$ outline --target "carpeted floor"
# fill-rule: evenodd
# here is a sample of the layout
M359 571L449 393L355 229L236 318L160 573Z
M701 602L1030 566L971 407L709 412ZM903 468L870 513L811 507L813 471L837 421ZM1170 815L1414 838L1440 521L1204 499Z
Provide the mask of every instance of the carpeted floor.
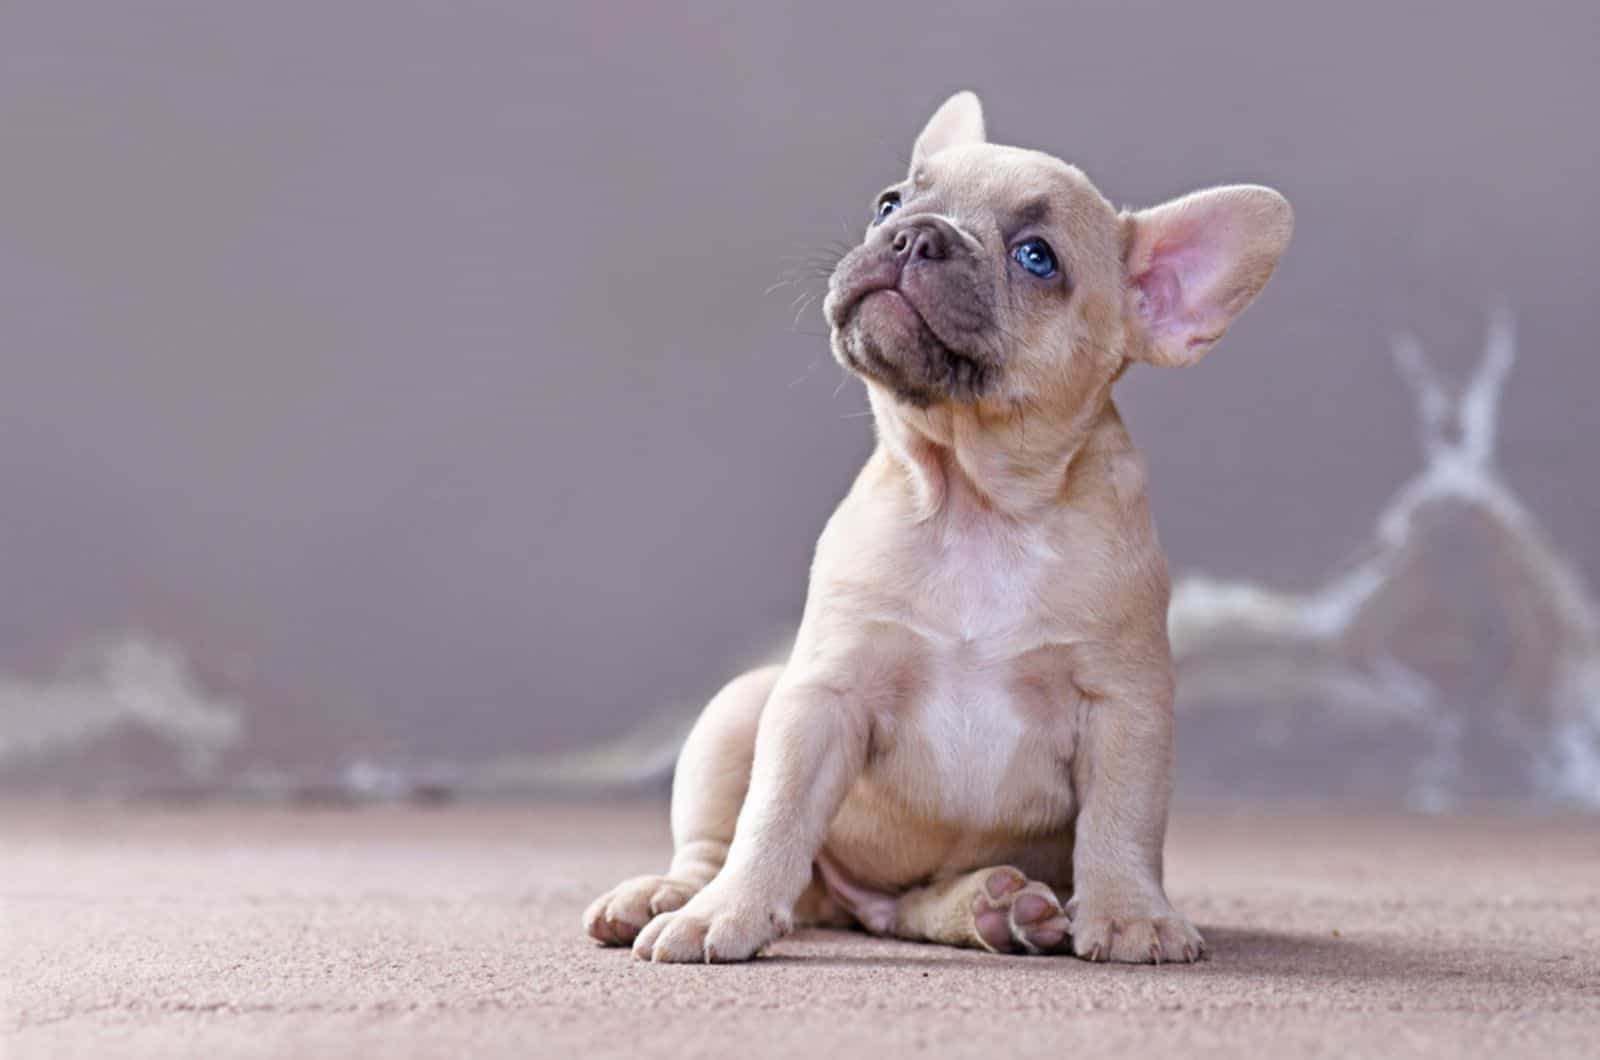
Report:
M0 805L0 1057L68 1057L847 1057L1164 1056L1600 1056L1600 823L1593 820L1273 817L1179 817L1169 844L1169 890L1207 935L1214 957L1194 967L1097 967L1067 958L1009 958L832 933L800 933L748 966L651 967L585 941L577 924L585 900L624 875L658 870L666 853L665 807L394 810L133 809Z

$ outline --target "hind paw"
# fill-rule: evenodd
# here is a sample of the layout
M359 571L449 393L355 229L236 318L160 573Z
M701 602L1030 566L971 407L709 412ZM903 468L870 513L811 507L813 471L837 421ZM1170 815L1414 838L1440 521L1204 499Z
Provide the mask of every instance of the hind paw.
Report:
M1067 918L1055 893L1048 885L1028 879L1021 871L1009 866L1000 866L980 874L977 891L971 899L974 934L982 946L993 952L1039 954L1062 949L1069 933Z

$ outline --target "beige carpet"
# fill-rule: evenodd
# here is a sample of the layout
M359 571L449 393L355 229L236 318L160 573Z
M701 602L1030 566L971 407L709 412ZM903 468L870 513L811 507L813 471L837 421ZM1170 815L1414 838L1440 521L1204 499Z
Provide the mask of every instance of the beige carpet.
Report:
M801 933L750 966L658 967L588 944L577 927L584 901L619 877L658 868L666 851L663 807L415 810L88 809L0 805L0 1055L7 1057L810 1057L1192 1056L1600 1056L1600 823L1592 821L1180 817L1169 845L1169 889L1207 935L1215 956L1195 967L1094 967L1068 958L1006 958L835 933Z

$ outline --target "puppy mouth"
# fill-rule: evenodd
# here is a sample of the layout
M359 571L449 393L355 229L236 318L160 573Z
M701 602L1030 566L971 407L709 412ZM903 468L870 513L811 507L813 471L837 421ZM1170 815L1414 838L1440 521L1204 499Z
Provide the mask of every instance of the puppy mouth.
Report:
M981 360L955 348L941 337L925 314L894 281L867 282L827 307L835 335L835 347L848 368L891 389L898 397L917 407L926 407L944 398L970 402L982 396L992 379L993 369ZM874 314L882 314L894 328L913 338L910 343L897 343L899 356L890 356L873 328L866 327L859 317L870 301ZM915 350L915 356L907 357L907 345Z
M875 263L871 270L847 269L848 257L831 282L829 294L824 303L824 311L829 323L835 330L842 329L868 297L883 292L892 292L904 301L904 294L898 290L899 268L888 262ZM848 274L855 271L854 277Z
M846 320L855 315L868 299L878 299L888 313L902 320L907 326L925 328L932 334L932 329L925 317L898 286L889 285L871 288L857 297L846 315Z

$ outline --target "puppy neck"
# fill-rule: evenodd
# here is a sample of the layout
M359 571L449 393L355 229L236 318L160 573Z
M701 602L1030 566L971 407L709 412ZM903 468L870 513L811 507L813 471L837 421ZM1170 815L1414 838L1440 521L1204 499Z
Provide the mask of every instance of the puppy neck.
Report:
M947 510L956 498L969 497L984 507L1020 520L1033 517L1065 500L1074 461L1097 426L1106 418L1117 419L1108 384L1069 416L1048 417L1020 407L988 408L982 405L939 404L923 408L909 407L875 384L867 386L879 440L895 468L907 478L919 521L929 521Z

